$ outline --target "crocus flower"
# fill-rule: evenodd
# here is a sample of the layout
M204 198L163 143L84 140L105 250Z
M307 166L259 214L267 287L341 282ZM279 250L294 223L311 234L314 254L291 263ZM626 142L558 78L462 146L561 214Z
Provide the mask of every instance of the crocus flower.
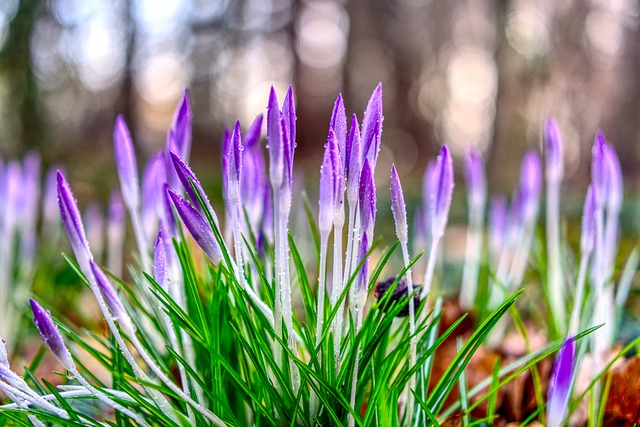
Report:
M118 115L116 122L113 136L114 140L115 158L121 184L123 200L129 209L137 209L139 202L139 191L138 174L135 154L131 137L128 128L122 115Z
M210 212L216 223L217 223L217 217L205 193L199 180L183 159L176 152L171 152L170 157L175 171L187 194L200 213L204 215L206 209ZM204 206L201 205L199 200L198 195L201 197L205 204Z
M557 181L561 179L563 174L563 161L562 142L559 130L557 124L553 118L546 118L544 128L546 163L546 167L545 169L548 180Z
M179 154L180 157L188 160L190 152L192 139L192 115L189 90L185 89L180 103L176 111L173 124L171 130L173 134L173 141L175 145L172 149Z
M361 171L361 143L359 126L357 117L354 113L352 117L349 133L345 149L345 171L344 171L347 181L347 198L350 205L354 205L357 201L359 192L359 179Z
M365 111L362 126L362 156L361 160L363 164L365 159L369 160L370 165L374 168L376 163L380 147L380 143L382 130L383 115L382 98L382 85L379 83L372 94Z
M539 156L532 151L525 154L522 165L518 194L523 220L532 222L537 214L542 185L542 174Z
M124 215L124 207L122 199L119 192L113 191L110 198L108 215L107 230L107 264L110 271L115 274L120 274L122 270L123 255L122 255L125 237L125 231L126 225Z
M439 239L444 233L448 217L454 186L452 159L448 148L445 144L441 149L440 153L436 161L435 169L432 176L430 200L432 200L431 217L431 224L432 236Z
M559 352L555 362L549 384L547 400L547 425L551 427L557 427L562 426L565 420L567 407L569 402L575 361L575 343L571 337L565 341Z
M373 231L376 213L376 195L373 172L368 159L365 159L361 175L360 182L359 200L360 218L361 233L367 233L370 238L373 236Z
M196 209L183 198L172 190L166 189L175 207L178 214L198 245L203 249L205 253L214 264L219 263L222 259L222 254L219 245L209 224L197 211Z
M70 353L65 345L62 337L57 327L53 321L49 312L50 311L45 310L34 300L30 298L30 302L34 318L34 322L37 327L44 342L65 369L72 371L75 371L75 364Z
M408 231L406 207L401 184L395 165L392 165L390 181L391 206L396 229L397 238L402 242L408 242Z
M346 168L346 155L347 133L347 118L343 99L341 94L339 94L335 101L330 122L330 129L334 132L341 157L343 161L343 168Z
M89 245L85 235L80 213L70 187L68 183L60 171L57 172L57 180L58 204L63 224L75 255L83 271L88 271L89 265L89 260L93 258L89 248Z
M274 89L272 86L270 93L267 111L267 139L270 162L269 167L269 175L271 184L274 191L280 188L284 178L284 151L282 129L280 122L281 118L277 97Z
M333 225L333 218L335 210L336 180L336 165L335 163L336 153L338 149L334 132L330 129L328 140L326 144L320 172L319 195L319 214L318 225L321 233L329 233Z
M165 246L163 239L162 230L159 230L154 246L153 270L154 276L154 280L160 285L164 287L166 276L167 278L167 264Z
M607 177L608 171L607 150L607 146L604 134L598 130L592 150L592 183L594 190L595 199L599 207L603 207L607 196L607 187L608 181Z

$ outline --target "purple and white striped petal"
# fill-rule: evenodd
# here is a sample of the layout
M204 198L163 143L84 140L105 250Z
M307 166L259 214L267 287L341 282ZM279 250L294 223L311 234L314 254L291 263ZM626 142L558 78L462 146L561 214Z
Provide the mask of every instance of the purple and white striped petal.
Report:
M431 224L432 236L439 237L443 235L447 223L454 185L453 168L452 159L448 148L445 144L441 149L440 153L437 159L434 171L429 180L431 189L432 210Z
M120 179L122 195L125 203L130 209L137 209L139 205L139 198L140 200L139 190L138 173L135 154L131 137L128 128L122 115L118 115L113 135L114 140L115 158L118 174Z
M551 427L559 427L563 425L565 418L570 396L575 359L575 344L573 338L568 338L558 353L549 382L547 401L547 425Z
M593 185L595 199L599 207L603 207L607 197L607 191L608 180L607 176L608 172L607 149L607 144L604 135L601 131L598 131L594 141L594 144L592 150L592 187Z
M35 300L30 299L30 302L34 318L33 319L36 326L37 327L44 342L65 369L71 371L75 370L75 364L70 353L65 345L61 334L53 321L49 312L41 307Z
M408 240L408 231L406 207L402 189L401 182L394 164L392 164L390 182L391 204L397 236L400 241L406 243Z
M232 135L231 142L227 156L228 156L228 167L227 171L228 175L226 192L229 204L236 204L239 199L240 191L240 180L242 172L242 153L243 149L241 135L241 129L240 122L236 121Z
M365 158L368 159L372 167L375 167L380 147L380 141L382 130L383 115L382 96L382 84L379 83L372 94L365 111L362 126L362 163Z
M357 201L359 192L359 180L361 172L361 146L359 125L357 117L354 113L352 117L349 134L345 149L345 171L344 171L347 181L347 198L350 204L354 206Z
M332 159L332 151L337 150L334 131L330 130L327 143L326 143L320 172L319 195L319 211L318 224L321 234L330 232L333 225L333 220L335 209L335 165Z
M544 131L545 141L546 167L546 175L548 180L557 181L561 179L563 175L563 149L561 136L557 124L553 118L547 118L545 121L545 133Z
M284 122L284 134L288 142L288 148L284 153L286 157L285 164L289 163L290 175L295 149L297 144L296 139L296 120L297 120L292 86L289 87L283 101L283 105L281 111L281 117Z
M170 157L174 168L178 177L191 201L200 213L204 215L206 210L208 210L213 218L215 223L218 224L218 219L216 214L212 207L208 198L199 180L184 160L175 152L171 152ZM198 193L206 205L202 206L198 198ZM171 225L171 220L167 214L169 225ZM163 190L163 194L167 194Z
M162 229L160 229L157 236L154 246L153 268L154 278L157 283L164 288L167 277L167 265L165 245L163 237Z
M368 159L365 159L360 179L359 201L361 233L368 233L369 238L373 238L373 230L375 222L376 210L376 196L373 172Z
M330 123L330 129L332 129L335 134L341 157L343 161L343 169L346 168L346 154L347 132L347 120L343 97L339 94L335 102Z
M208 222L183 198L172 190L168 189L167 191L175 207L178 214L181 218L184 224L198 245L203 249L205 253L214 264L218 264L222 259L222 253L214 234Z
M267 111L267 144L269 155L269 177L271 184L274 189L279 189L282 184L284 177L284 154L283 139L281 121L281 115L276 94L272 86L270 93Z
M93 257L89 248L80 214L74 196L68 183L60 171L57 171L57 182L58 204L63 224L75 255L83 271L87 271L89 266L89 262Z

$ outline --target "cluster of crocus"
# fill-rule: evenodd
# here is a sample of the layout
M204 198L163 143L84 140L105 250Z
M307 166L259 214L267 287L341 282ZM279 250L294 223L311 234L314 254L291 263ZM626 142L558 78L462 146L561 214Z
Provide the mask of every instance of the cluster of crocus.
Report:
M346 425L433 424L454 387L465 384L463 372L481 341L501 336L507 323L499 321L516 300L509 294L522 284L534 238L542 186L542 163L535 152L525 154L519 185L508 209L504 199L492 198L488 237L489 257L482 257L483 233L487 193L484 166L479 152L468 153L466 167L470 210L467 255L460 298L461 307L472 308L478 301L477 285L483 261L494 273L488 297L490 312L464 344L459 340L458 353L441 378L430 378L434 351L456 328L438 331L443 299L432 291L440 245L446 229L454 185L453 160L446 144L424 174L423 204L415 217L428 239L425 278L419 286L414 283L415 243L411 246L406 204L398 170L390 168L390 199L398 244L371 258L379 240L374 234L377 210L375 171L381 142L383 115L381 84L373 92L360 123L355 113L349 121L342 96L336 98L320 170L317 223L309 211L308 215L317 248L318 272L311 280L291 231L290 218L296 211L293 162L296 145L296 118L293 91L289 88L281 105L272 87L265 116L259 115L245 131L238 121L222 138L223 226L197 177L188 165L191 142L191 115L188 93L184 95L167 136L166 148L150 157L140 180L133 142L123 117L117 118L113 136L120 191L113 193L107 228L107 269L101 261L104 222L97 208L89 206L83 220L69 184L61 171L53 179L60 214L77 263L75 267L94 295L109 331L100 351L84 345L112 374L112 388L88 373L69 347L49 312L32 299L33 319L44 341L74 382L47 394L12 371L3 345L0 349L0 388L14 403L0 407L2 411L28 411L28 420L38 427L51 418L91 424L90 416L69 405L66 399L87 399L138 425L313 425L326 423ZM557 336L565 339L550 386L547 419L554 426L564 421L577 366L574 343L580 329L609 320L613 295L611 286L622 185L615 153L599 135L594 150L593 184L587 194L575 304L567 311L564 263L549 264L548 299ZM552 121L547 123L548 253L559 254L559 190L562 174L562 152L558 129ZM120 281L125 207L128 212L137 248L137 268L131 268L132 286ZM400 247L404 269L378 289L378 302L368 298L395 247ZM601 352L613 343L612 333L603 328L593 335L592 350ZM534 356L501 371L503 376L530 367ZM192 241L202 250L203 257L194 257ZM261 145L263 122L266 126L266 151ZM304 315L295 310L298 294ZM310 284L317 276L316 297ZM586 292L587 276L594 285ZM80 342L72 330L63 331Z

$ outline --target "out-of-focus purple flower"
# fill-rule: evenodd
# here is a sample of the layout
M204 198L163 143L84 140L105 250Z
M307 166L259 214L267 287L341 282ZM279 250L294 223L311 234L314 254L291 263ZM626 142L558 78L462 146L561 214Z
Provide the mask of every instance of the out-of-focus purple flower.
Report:
M586 195L583 212L582 222L581 243L581 249L584 254L592 253L590 252L594 249L596 230L596 225L597 203L595 199L595 193L591 184L589 186Z
M333 223L333 218L335 210L336 173L335 168L335 153L338 149L334 132L330 129L328 140L325 147L320 173L319 194L319 214L318 223L320 232L327 235L331 230Z
M431 228L433 237L438 238L443 235L447 223L454 185L453 168L452 159L447 146L444 144L436 161L435 168L431 177L431 193L430 197L432 202Z
M154 246L153 271L155 280L160 286L164 287L167 274L167 267L165 245L163 238L162 230L159 230Z
M116 122L113 136L114 140L115 158L118 174L120 179L123 199L126 205L131 209L136 209L139 205L139 192L138 173L135 154L131 137L124 119L122 115L118 115Z
M362 233L365 233L372 238L375 221L376 211L376 196L373 172L368 159L365 159L360 179L359 201L360 217L360 224Z
M65 345L62 337L57 327L53 321L49 312L41 307L35 300L30 299L30 302L34 318L34 322L39 331L44 342L65 369L71 371L75 370L75 364L70 353Z
M465 174L469 197L469 209L474 210L484 210L484 206L486 201L487 187L484 162L481 153L474 149L467 151Z
M390 184L391 203L392 211L396 227L396 233L400 241L406 243L408 240L408 231L406 207L401 184L395 165L392 165L391 171Z
M545 120L544 128L546 163L546 175L548 180L557 181L561 179L563 174L563 149L561 136L557 124L553 118L550 117Z
M90 247L92 248L92 252L97 259L100 259L104 248L104 233L105 224L103 212L99 206L95 203L90 203L85 210L84 223L86 228L86 232Z
M550 380L547 399L547 425L551 427L559 427L563 425L570 396L575 359L575 344L573 338L568 338L560 350L556 359Z
M90 263L92 273L96 279L96 283L100 292L113 316L118 322L123 331L129 335L133 335L135 332L135 328L120 298L111 284L108 278L101 268L92 261Z
M525 154L522 165L518 195L518 199L521 210L522 218L527 221L532 221L534 220L538 210L542 184L542 176L540 160L538 154L531 151Z
M345 149L345 171L344 171L347 181L347 198L350 205L354 205L357 201L359 192L359 181L361 170L361 145L359 125L357 117L354 113L352 117L349 133Z
M489 246L490 252L495 261L499 257L504 245L507 232L508 220L508 207L506 199L501 196L495 196L490 200L489 215Z
M598 207L602 207L607 199L608 172L607 149L607 144L604 135L601 131L598 131L592 149L592 183L595 199Z
M376 163L380 147L380 142L382 130L383 115L382 92L382 85L380 82L373 92L365 111L362 126L362 161L364 164L364 158L368 159L370 164L374 168Z
M59 225L59 217L57 199L57 186L56 169L52 167L47 173L45 179L42 210L43 226L49 233L57 229Z
M176 111L172 128L174 147L170 148L179 154L181 158L185 159L189 158L192 140L192 114L190 102L190 96L189 91L185 89L182 99Z
M343 161L343 169L346 169L346 162L347 126L347 120L344 102L341 94L339 94L335 101L330 123L330 129L334 131L341 158Z
M71 189L68 183L60 171L57 171L57 182L58 204L63 224L75 255L83 271L88 271L89 265L89 261L93 258L86 238L81 216Z
M183 198L172 190L166 189L175 207L178 214L198 245L203 249L205 253L214 264L218 264L222 259L222 253L214 234L208 222Z
M142 197L141 210L142 220L145 227L145 233L148 239L152 238L153 234L157 228L158 221L162 216L162 187L167 181L167 174L166 157L164 152L160 151L150 158L146 166L142 176Z
M281 121L281 116L276 93L272 86L270 93L267 111L267 139L270 163L269 166L269 176L271 184L274 189L279 189L282 184L284 177L284 151L282 130Z

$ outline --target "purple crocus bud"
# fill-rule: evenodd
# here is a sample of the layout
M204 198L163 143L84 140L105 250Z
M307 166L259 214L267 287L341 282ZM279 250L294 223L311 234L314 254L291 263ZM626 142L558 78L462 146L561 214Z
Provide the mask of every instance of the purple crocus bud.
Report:
M181 218L184 224L198 245L203 249L205 253L214 264L218 264L222 259L222 253L211 228L207 221L183 198L172 190L167 189L169 195L175 207L178 214Z
M344 173L347 179L347 198L350 205L354 205L357 201L359 192L359 181L361 170L361 146L359 125L357 117L354 113L352 117L349 134L345 149L345 169Z
M125 204L131 209L136 209L139 205L139 191L138 174L134 149L130 134L124 119L122 115L118 115L113 136L114 140L115 158L121 185L122 193Z
M263 114L259 114L254 120L249 127L245 133L243 139L244 145L246 149L251 149L255 147L259 147L259 143L261 135L263 120Z
M89 265L89 261L93 258L86 238L81 216L71 189L68 183L60 171L57 171L57 183L58 203L63 225L75 255L83 271L87 271Z
M406 243L408 240L408 231L406 207L401 184L395 165L392 164L390 183L391 203L392 211L396 228L396 233L400 241Z
M328 234L331 230L333 223L333 219L336 207L335 204L336 178L335 161L334 162L335 153L338 149L333 130L330 130L328 140L325 147L320 173L319 196L319 214L318 223L321 234Z
M281 111L281 118L284 123L284 134L288 143L288 148L285 152L285 156L287 156L290 169L293 163L293 159L296 146L296 120L297 120L292 86L289 87L283 101L283 105Z
M367 285L368 285L369 259L366 255L369 249L367 232L365 232L362 237L358 254L358 264L362 263L362 266L357 276L357 292L359 297L360 303L361 308L366 297Z
M124 214L125 209L119 192L114 190L111 194L108 213L107 232L107 264L110 271L115 274L122 274L123 250L125 235L125 230L126 226Z
M167 277L167 268L166 255L165 244L163 238L162 229L160 229L157 236L154 247L153 269L154 277L155 281L163 287L164 287L165 281Z
M557 181L561 179L563 175L563 152L562 141L558 127L554 119L552 118L547 118L544 125L545 129L544 135L545 139L546 165L546 172L547 180L552 181Z
M489 245L490 251L494 256L498 256L502 250L505 239L506 238L508 221L508 205L506 199L502 196L495 196L490 200L489 215Z
M117 320L121 328L126 334L131 335L135 334L135 328L130 317L127 312L120 298L110 282L108 278L101 268L92 261L90 263L92 272L96 280L99 291L112 314L114 319Z
M592 184L593 186L595 199L599 207L603 206L607 197L607 185L608 181L607 177L608 173L607 148L607 144L604 136L602 132L598 130L592 150Z
M594 249L596 230L596 220L597 204L595 198L595 193L591 184L587 190L584 206L582 221L581 244L581 249L584 254L592 253L590 252Z
M484 209L486 198L487 189L485 168L481 153L474 149L467 152L465 174L469 197L470 209L474 210L478 209L480 210Z
M39 331L44 342L61 364L66 370L73 371L76 369L75 364L70 353L65 345L61 334L52 319L49 311L45 310L34 300L30 298L30 302L34 318L34 322Z
M431 178L431 196L432 204L431 213L432 211L431 222L432 236L437 238L441 237L444 233L448 217L454 186L453 168L452 159L448 147L444 144L436 161L435 169Z
M565 420L566 412L570 396L575 360L575 343L571 337L565 341L559 352L555 362L549 384L547 400L547 425L551 427L559 427L563 425Z
M360 224L362 232L366 232L371 238L373 235L373 230L375 221L376 209L376 197L373 171L368 159L365 159L360 179L359 201L360 211Z
M234 205L238 202L240 194L240 179L242 172L242 155L243 147L242 143L240 122L237 120L232 135L231 144L227 153L228 161L228 167L227 171L228 175L227 184L227 195L230 204Z
M522 165L519 188L518 193L521 211L523 220L532 221L537 214L542 184L542 174L539 156L534 152L531 151L525 154Z
M210 212L216 224L218 223L217 217L201 184L197 177L183 159L176 152L171 152L170 155L171 160L177 175L187 194L200 213L205 214L205 209ZM198 193L205 203L205 207L201 205L198 198ZM164 195L167 192L163 192Z
M143 223L146 227L146 231L150 234L153 233L158 220L162 212L162 187L167 181L167 167L165 161L166 157L164 151L160 151L149 159L142 176L142 203L141 207Z
M276 94L273 86L271 89L267 111L267 143L270 161L269 168L269 175L272 187L279 190L284 178L284 151L282 130L281 121L281 115Z
M178 237L177 226L177 222L174 213L173 208L173 204L169 192L169 188L167 184L163 184L163 201L164 221L162 221L167 232L167 238L170 238L171 236Z
M347 118L343 98L341 94L339 94L335 102L330 123L330 129L332 129L335 134L341 158L343 159L343 168L346 168L346 154L347 132Z
M190 103L190 96L189 91L185 89L182 99L176 111L172 128L173 140L175 148L171 147L184 159L188 159L190 154L192 138L192 113Z
M365 158L368 159L372 167L375 167L380 147L380 141L382 130L383 115L382 96L382 84L379 83L372 94L365 111L362 126L362 163Z

